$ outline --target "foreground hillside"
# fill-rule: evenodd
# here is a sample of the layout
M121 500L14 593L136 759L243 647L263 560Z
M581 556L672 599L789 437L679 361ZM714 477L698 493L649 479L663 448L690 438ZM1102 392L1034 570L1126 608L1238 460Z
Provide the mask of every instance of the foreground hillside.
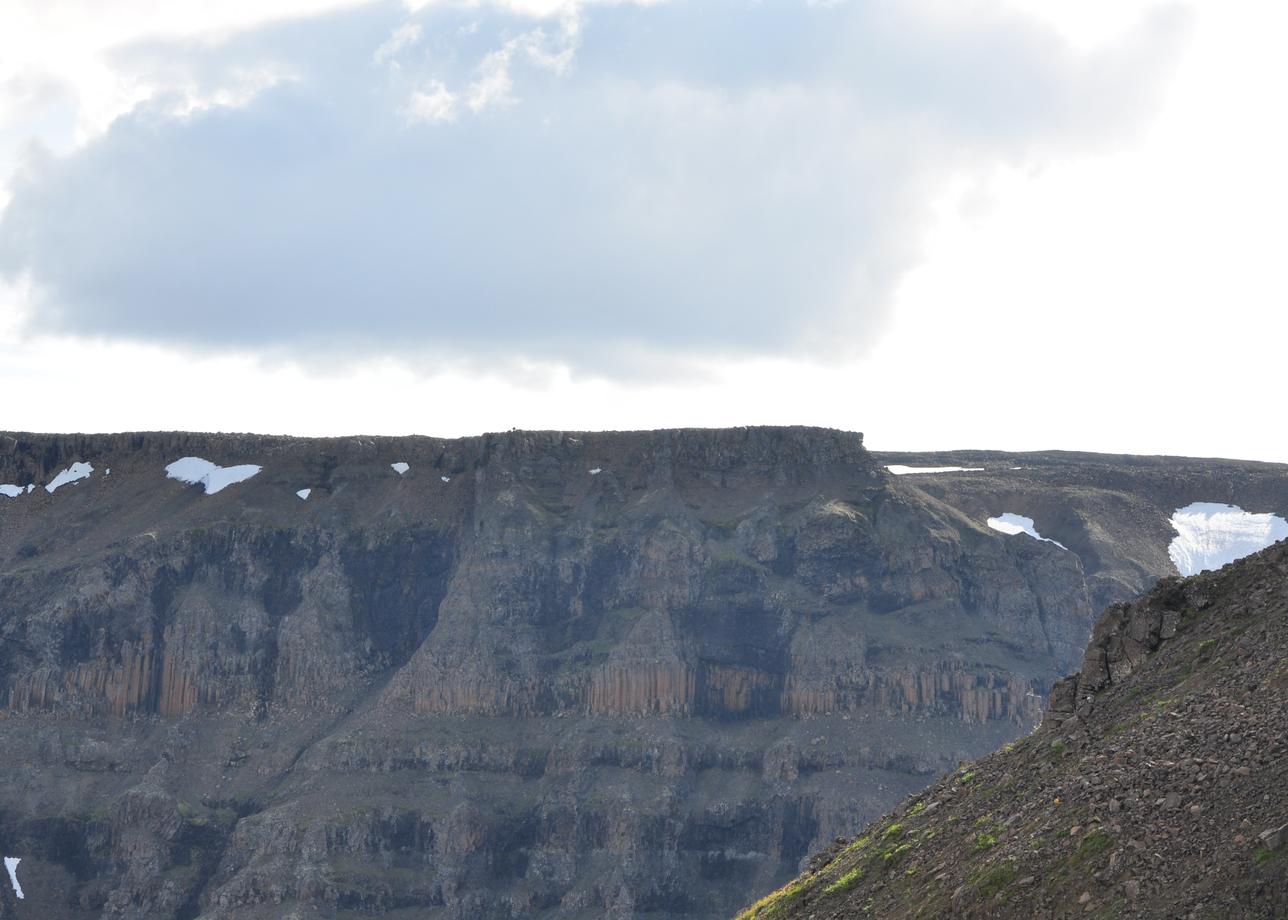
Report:
M865 824L964 758L977 757L1031 730L1051 683L1078 666L1099 601L1128 599L1170 571L1168 515L1188 501L1232 502L1260 512L1288 510L1285 468L1261 464L1063 455L989 456L962 473L892 475L854 433L800 428L606 433L516 432L473 438L287 438L173 433L102 436L0 435L0 739L8 771L0 790L0 831L27 897L11 907L25 917L299 918L371 915L463 918L723 916L797 874L808 854ZM993 529L989 516L1028 515L1045 539Z
M839 841L811 862L811 871L743 913L742 918L831 918L1046 917L1267 918L1288 916L1288 543L1210 574L1166 581L1137 603L1112 606L1100 617L1080 674L1056 684L1041 730L987 757L962 766L850 840Z

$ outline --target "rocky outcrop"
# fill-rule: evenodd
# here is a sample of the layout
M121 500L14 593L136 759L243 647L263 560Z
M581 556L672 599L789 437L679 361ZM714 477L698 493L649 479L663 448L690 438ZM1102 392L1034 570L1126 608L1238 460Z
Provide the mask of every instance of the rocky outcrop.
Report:
M72 462L90 462L96 473L73 485L0 499L0 738L17 770L0 792L0 824L29 884L17 916L302 917L385 910L450 917L717 915L796 872L809 849L855 828L963 757L975 756L1033 727L1048 687L1083 658L1095 587L1132 569L1104 540L1086 554L991 530L946 488L891 478L853 433L795 428L605 433L514 432L469 439L300 439L189 434L0 437L0 482L42 484ZM164 477L163 467L182 456L263 467L257 476L212 495ZM1139 508L1153 500L1147 491L1113 494ZM1068 498L1086 510L1083 483Z
M1175 637L1187 596L1179 579L1168 579L1146 598L1133 604L1116 604L1108 608L1097 623L1085 655L1080 672L1056 682L1052 688L1047 718L1057 724L1088 717L1094 705L1094 694L1113 684L1121 683L1155 651L1163 641Z
M806 874L750 907L743 920L771 917L835 920L857 916L1018 918L1091 916L1276 918L1288 915L1288 809L1283 793L1288 774L1288 545L1282 544L1213 573L1183 580L1167 579L1137 603L1111 605L1097 623L1081 672L1057 683L1041 730L979 761L963 765L852 838L842 838L810 860Z

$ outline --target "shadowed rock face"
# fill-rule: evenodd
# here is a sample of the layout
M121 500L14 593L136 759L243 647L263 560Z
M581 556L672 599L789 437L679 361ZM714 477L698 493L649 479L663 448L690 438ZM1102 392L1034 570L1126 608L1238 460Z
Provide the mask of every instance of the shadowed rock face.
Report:
M1092 623L1092 597L1121 600L1164 573L1170 492L1158 489L1156 461L1027 459L1022 474L1001 454L986 472L911 482L889 476L853 433L792 428L571 434L518 432L467 439L301 439L183 434L0 437L0 483L42 484L75 461L95 466L88 480L0 502L0 735L13 769L0 799L5 854L20 856L25 898L15 916L302 917L380 911L392 916L717 916L796 872L810 848L854 828L962 757L980 754L1033 726L1050 683L1079 663ZM183 456L263 467L262 473L213 495L164 477L163 467ZM1281 468L1232 464L1211 475L1224 488L1241 477L1257 497L1288 494ZM1035 515L1041 531L1075 550L988 530L977 507Z

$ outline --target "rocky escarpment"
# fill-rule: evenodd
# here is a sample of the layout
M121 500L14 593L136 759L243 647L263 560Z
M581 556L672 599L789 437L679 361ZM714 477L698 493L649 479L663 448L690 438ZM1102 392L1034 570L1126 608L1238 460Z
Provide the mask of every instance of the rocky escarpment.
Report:
M852 839L841 839L811 861L809 873L745 911L745 918L956 917L1020 918L1109 917L1283 917L1288 912L1288 676L1288 547L1282 544L1211 574L1167 581L1136 603L1111 606L1100 618L1080 672L1056 684L1041 730L991 756L962 766Z
M920 466L959 466L975 470L970 474L913 476L917 489L975 519L1012 511L1034 519L1041 535L1057 540L1080 557L1087 575L1088 588L1094 610L1137 597L1151 587L1160 575L1177 573L1169 559L1168 545L1176 534L1168 519L1173 511L1197 501L1231 504L1252 512L1288 513L1284 490L1285 467L1281 464L1199 458L1114 456L1064 451L1009 453L990 451L959 451L922 454L895 452L873 453L881 463Z
M307 439L181 434L0 437L0 478L22 494L0 500L0 735L15 769L0 794L0 824L29 896L12 909L36 916L304 917L380 911L409 916L716 916L792 875L811 848L854 829L961 758L980 755L1034 725L1047 688L1080 660L1091 624L1090 593L1134 570L1104 539L1087 555L995 531L929 487L890 477L854 434L806 428L623 433L514 432L471 439ZM184 456L263 470L214 494L164 477L163 467ZM90 477L49 492L40 487L77 461L94 466ZM1079 486L1070 520L1100 512ZM1112 499L1153 508L1148 488ZM1044 488L1060 494L1059 464ZM1171 510L1157 505L1150 529Z

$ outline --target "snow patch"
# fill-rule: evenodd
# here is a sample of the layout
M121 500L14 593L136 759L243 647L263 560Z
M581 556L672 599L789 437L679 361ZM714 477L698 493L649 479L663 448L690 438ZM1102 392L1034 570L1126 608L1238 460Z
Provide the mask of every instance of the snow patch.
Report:
M443 475L445 476L440 476L441 481L445 483L451 482L450 481L450 477Z
M0 494L14 499L24 493L24 488L20 486L9 484L0 484Z
M9 876L16 899L26 899L17 876L17 868L22 858L10 857L4 857L4 864Z
M1288 520L1270 513L1249 513L1238 506L1216 503L1195 502L1174 512L1169 522L1178 533L1168 546L1169 556L1181 575L1189 576L1205 571L1218 569L1229 563L1261 550L1288 537Z
M901 465L887 465L887 470L894 475L925 474L956 472L966 472L983 471L985 468L968 468L952 466L938 467L917 467Z
M64 485L86 478L93 472L93 468L89 463L81 462L76 462L61 472L45 486L47 492L52 493Z
M1067 550L1063 545L1057 541L1043 537L1036 531L1033 519L1028 517L1008 512L996 517L987 518L987 525L991 528L1008 535L1026 534L1035 539L1052 543L1061 548Z
M29 494L34 491L35 487L34 482L26 487L26 492Z
M207 495L215 494L230 485L242 482L254 476L262 470L261 466L248 464L229 467L222 467L209 461L196 457L184 457L164 467L168 478L176 479L187 484L202 484Z
M299 490L295 493L300 499L304 500L308 500L311 493L311 488L306 488Z
M408 463L399 461L401 462L395 462L390 464L391 468L395 470L400 475L405 474L410 468Z
M603 470L597 467L589 470L589 474L593 476L600 474Z

